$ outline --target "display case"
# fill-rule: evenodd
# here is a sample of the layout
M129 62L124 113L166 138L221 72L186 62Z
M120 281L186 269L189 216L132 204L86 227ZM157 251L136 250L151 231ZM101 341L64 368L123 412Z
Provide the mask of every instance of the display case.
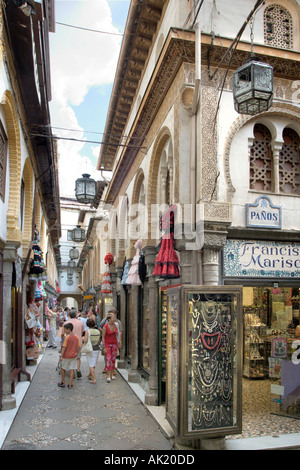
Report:
M266 351L266 344L265 340L267 327L261 320L259 314L259 310L255 308L246 308L243 309L244 313L244 366L243 371L244 377L254 379L265 378L267 374Z
M166 288L159 288L159 352L158 383L159 383L158 392L158 405L165 403L166 389L166 378L167 370L166 372L167 354L167 299Z
M178 425L178 411L179 403L178 399L179 391L178 385L179 367L180 366L179 361L179 341L180 319L179 311L180 307L180 287L168 289L167 294L167 386L166 409L166 416L174 430Z
M182 286L177 289L167 290L168 302L167 374L167 392L166 415L169 422L178 435L184 438L218 437L241 432L241 395L242 359L242 287L238 286Z

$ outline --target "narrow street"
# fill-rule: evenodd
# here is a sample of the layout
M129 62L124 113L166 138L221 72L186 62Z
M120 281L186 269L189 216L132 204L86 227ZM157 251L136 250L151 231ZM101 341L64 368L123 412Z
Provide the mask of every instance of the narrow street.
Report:
M82 378L74 380L72 389L57 387L61 377L56 369L58 361L58 351L47 348L44 354L3 445L1 450L156 450L171 450L171 444L161 431L158 425L124 379L117 373L116 379L110 383L106 383L106 374L102 373L104 362L101 356L96 369L97 384L90 384L87 378L88 370L86 358L82 356Z

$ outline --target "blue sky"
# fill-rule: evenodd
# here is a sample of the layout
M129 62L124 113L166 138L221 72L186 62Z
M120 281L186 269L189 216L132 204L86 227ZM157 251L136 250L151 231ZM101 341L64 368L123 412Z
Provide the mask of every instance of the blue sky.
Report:
M119 53L130 2L129 0L56 0L55 9L56 32L50 34L51 77L53 98L50 104L51 119L54 134L65 138L84 139L100 142L104 131L107 112ZM84 143L65 140L58 140L60 179L60 189L61 195L74 196L75 181L82 173L87 172L97 179L101 179L100 172L95 171L100 148L99 144ZM89 29L111 33L107 34L87 31ZM87 30L70 27L66 25L76 26Z

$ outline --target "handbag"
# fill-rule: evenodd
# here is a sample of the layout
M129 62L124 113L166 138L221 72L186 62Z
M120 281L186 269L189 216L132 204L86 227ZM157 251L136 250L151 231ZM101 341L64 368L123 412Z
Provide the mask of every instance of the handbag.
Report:
M88 353L93 351L93 349L90 338L90 334L88 334L88 341L85 343L83 343L81 351L83 353Z

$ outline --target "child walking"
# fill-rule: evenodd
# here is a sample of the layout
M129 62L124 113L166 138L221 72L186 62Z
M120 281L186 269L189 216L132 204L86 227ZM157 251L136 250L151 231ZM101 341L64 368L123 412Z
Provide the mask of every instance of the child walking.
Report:
M77 370L77 360L78 352L80 347L80 343L78 337L72 333L73 329L72 323L65 323L64 328L65 336L62 347L60 360L62 361L61 382L57 383L59 387L65 387L65 375L67 370L69 370L70 374L68 388L72 388L72 384L76 368Z

